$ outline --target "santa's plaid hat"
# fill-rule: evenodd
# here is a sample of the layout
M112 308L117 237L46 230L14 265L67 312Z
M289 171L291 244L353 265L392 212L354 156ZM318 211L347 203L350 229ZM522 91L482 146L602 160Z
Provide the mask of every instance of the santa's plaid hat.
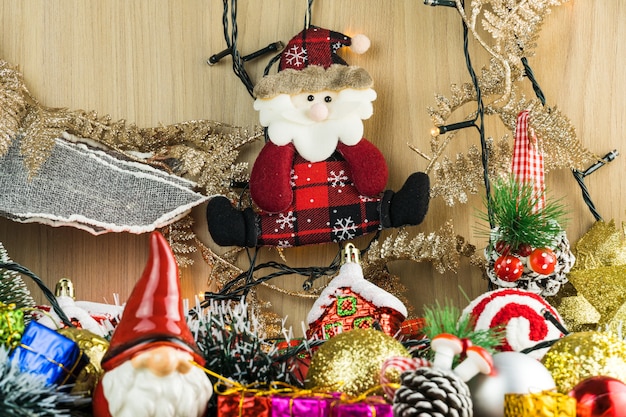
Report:
M363 53L370 47L370 41L365 35L357 35L350 37L341 33L314 26L310 26L291 39L281 54L278 73L266 76L258 82L254 89L254 96L261 99L271 98L280 94L297 94L303 92L313 92L325 90L336 91L346 88L364 89L372 86L373 82L369 74L363 68L350 66L336 53L341 47L349 47L356 53Z
M186 321L181 298L177 264L172 251L164 237L158 232L152 232L150 236L150 252L147 264L140 279L136 284L124 308L122 317L112 336L109 347L102 360L102 366L105 371L112 369L141 351L163 345L173 346L188 351L199 364L203 365L205 361L201 355Z

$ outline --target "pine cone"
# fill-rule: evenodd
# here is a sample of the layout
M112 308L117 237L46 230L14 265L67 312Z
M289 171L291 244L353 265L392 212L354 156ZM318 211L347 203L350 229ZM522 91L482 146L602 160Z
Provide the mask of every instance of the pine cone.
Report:
M518 288L530 291L543 297L556 296L562 285L568 282L567 274L573 266L575 261L575 257L570 249L570 244L565 231L561 231L549 247L552 249L557 257L557 264L554 271L549 275L542 275L532 271L527 267L524 268L524 272L520 278L514 282L508 282L500 280L495 273L494 269L494 265L500 254L488 246L485 250L485 255L487 262L486 272L491 282L501 288ZM497 228L492 231L491 241L493 243L497 238ZM525 264L526 258L521 258Z
M468 386L457 376L450 371L426 367L422 367L415 370L404 372L401 377L401 387L396 391L393 403L394 417L473 417L473 407Z

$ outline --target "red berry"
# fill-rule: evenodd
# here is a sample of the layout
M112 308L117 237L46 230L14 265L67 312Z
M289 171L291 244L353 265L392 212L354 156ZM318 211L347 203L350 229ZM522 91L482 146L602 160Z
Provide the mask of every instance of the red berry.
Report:
M495 247L496 252L502 255L508 254L510 252L511 248L509 244L505 241L504 240L500 240L496 242Z
M499 279L509 282L513 282L517 280L522 276L524 267L522 261L515 256L511 255L502 255L496 260L494 264L494 268L495 272Z
M555 254L551 249L547 248L539 248L532 251L528 258L528 265L530 269L539 274L546 275L553 273L557 262L557 258Z
M530 255L532 251L533 250L531 245L526 243L521 243L523 244L519 244L516 250L517 254L522 257L526 257Z

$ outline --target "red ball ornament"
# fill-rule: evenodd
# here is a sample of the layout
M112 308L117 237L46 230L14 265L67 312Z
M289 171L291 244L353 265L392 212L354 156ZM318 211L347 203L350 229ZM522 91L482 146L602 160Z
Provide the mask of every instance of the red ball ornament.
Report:
M511 247L510 244L503 240L500 240L495 243L495 247L496 252L502 255L506 255L507 254L511 251Z
M494 264L494 268L495 272L499 279L509 282L513 282L519 279L522 275L524 267L522 261L515 256L511 255L502 255L496 260Z
M551 249L547 248L539 248L532 251L528 257L528 265L531 270L539 274L545 275L549 275L554 272L555 267L557 262L557 258L555 254Z
M524 257L528 256L532 253L532 249L533 250L531 245L526 243L523 243L517 246L516 252L519 256Z
M568 395L577 399L577 417L622 417L626 416L626 384L615 378L604 376L594 376L586 379L577 384Z

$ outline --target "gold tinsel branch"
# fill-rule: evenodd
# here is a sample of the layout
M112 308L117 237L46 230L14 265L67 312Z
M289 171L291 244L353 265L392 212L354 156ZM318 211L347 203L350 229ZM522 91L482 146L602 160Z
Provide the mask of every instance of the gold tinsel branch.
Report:
M0 151L0 155L4 155L8 150L13 137L18 128L26 110L27 105L26 100L28 96L20 73L14 70L7 62L0 60Z
M401 229L381 241L374 241L361 261L364 276L376 285L393 294L409 307L409 317L414 309L406 296L406 288L401 282L400 278L390 273L388 269L388 263L396 261L430 262L441 275L447 271L457 272L461 256L469 259L471 265L484 268L484 257L476 253L476 247L468 242L462 237L454 233L452 222L448 220L438 231L427 234L422 233L412 238L405 229Z
M184 268L193 265L194 261L189 255L197 252L198 248L196 244L196 235L193 229L194 221L193 217L188 215L162 229L161 232L168 242L172 250L176 256L176 260L180 268Z
M463 204L468 203L468 194L477 194L484 185L482 158L480 150L472 144L466 154L458 153L454 161L444 155L441 161L436 161L433 166L433 184L431 188L431 197L442 197L448 206L453 206L456 201ZM489 175L493 176L500 172L504 172L510 164L511 154L511 148L505 137L496 144L493 143L493 139L487 138L489 157L491 162Z
M231 181L245 179L246 164L236 162L240 149L245 145L261 138L264 134L259 126L251 129L232 126L214 121L196 120L158 127L142 128L122 120L113 121L109 115L101 117L94 111L70 110L43 106L31 94L23 81L21 74L4 61L0 60L0 71L2 92L0 96L0 155L6 153L12 140L19 135L25 136L20 149L33 176L51 154L56 139L61 138L68 140L85 142L90 145L118 152L127 158L154 165L161 168L166 167L175 174L197 182L207 195L220 194L229 195ZM135 153L148 153L152 157L146 160L137 158Z
M414 237L410 237L406 229L401 229L381 241L374 241L362 261L362 265L365 276L375 276L385 269L388 262L402 260L407 260L417 262L431 262L437 271L442 274L448 271L456 272L459 265L459 260L461 256L473 258L475 254L475 247L454 233L452 222L448 220L438 231L427 234L421 233Z
M546 172L556 169L583 169L586 165L599 159L595 154L584 148L578 139L575 130L568 117L561 112L556 106L542 106L538 100L527 101L522 97L518 102L511 101L507 106L499 107L487 107L485 113L496 112L505 126L514 131L517 116L521 110L528 109L530 113L530 124L542 146L545 159L544 166Z
M456 0L457 9L470 34L490 56L489 66L483 67L477 79L486 115L497 115L507 129L514 132L516 117L524 109L530 110L530 125L536 133L544 151L546 171L554 169L580 169L591 162L598 160L597 156L582 146L569 119L555 107L542 104L537 98L527 99L521 91L523 81L527 81L522 58L533 56L539 31L551 7L562 4L564 0L474 0L464 7L460 0ZM475 147L470 147L467 153L458 153L454 160L445 155L445 150L455 137L457 131L431 138L430 153L414 150L430 161L427 170L433 180L432 197L442 197L449 206L457 202L466 203L468 194L475 194L480 190L484 168ZM446 124L451 115L468 103L477 102L476 90L471 83L451 84L449 95L435 94L435 105L427 109L432 122L438 126ZM508 134L497 141L490 137L486 143L489 160L489 178L504 175L509 171L511 154ZM486 39L478 29L479 21L491 39ZM465 120L473 120L476 116L476 112L466 115Z
M509 0L473 0L469 6L470 14L465 13L467 9L460 0L456 0L457 9L472 36L502 69L504 76L502 80L504 88L502 95L496 101L506 102L513 88L513 83L517 78L516 74L524 74L523 57L533 56L539 30L543 23L544 17L552 11L550 7L562 4L565 0L522 0L517 2ZM478 32L477 23L480 19L483 28L492 36L491 43L484 39Z
M220 122L204 120L193 120L165 126L141 128L122 119L115 121L108 115L100 117L95 111L71 110L43 106L29 91L20 72L3 60L0 60L0 155L5 155L15 137L22 136L21 153L32 176L36 175L44 162L49 158L57 140L62 139L74 142L82 142L115 154L119 157L145 163L196 182L205 195L223 194L233 198L237 196L230 187L232 181L246 181L247 164L236 160L242 147L261 138L263 133L260 127L250 129L231 126ZM192 229L193 220L189 215L171 226L165 231L181 268L192 263L189 255L192 251L195 234ZM146 159L138 157L138 153L149 155Z

